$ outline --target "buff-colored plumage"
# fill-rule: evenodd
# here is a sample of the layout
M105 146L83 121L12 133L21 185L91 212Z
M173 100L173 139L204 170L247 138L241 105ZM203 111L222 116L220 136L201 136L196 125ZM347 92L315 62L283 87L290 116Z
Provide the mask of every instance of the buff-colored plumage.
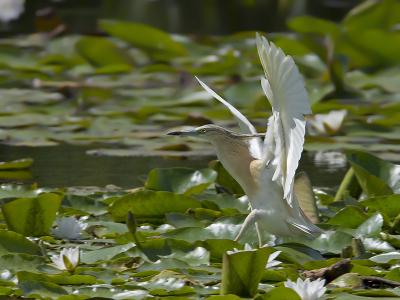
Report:
M305 121L304 114L312 114L303 80L292 58L285 55L281 49L277 49L274 44L257 35L257 48L266 77L261 80L262 87L272 107L273 115L269 118L267 131L263 142L254 127L244 115L214 92L208 86L198 79L203 88L221 102L228 107L238 122L243 134L238 134L214 125L207 125L188 131L170 133L177 135L194 135L205 139L215 146L218 158L227 170L239 183L247 194L252 210L246 219L236 240L240 238L251 225L255 224L258 231L261 245L261 231L265 231L280 237L294 237L304 234L313 239L323 232L320 228L314 225L301 210L293 188L295 174L303 148L305 128Z

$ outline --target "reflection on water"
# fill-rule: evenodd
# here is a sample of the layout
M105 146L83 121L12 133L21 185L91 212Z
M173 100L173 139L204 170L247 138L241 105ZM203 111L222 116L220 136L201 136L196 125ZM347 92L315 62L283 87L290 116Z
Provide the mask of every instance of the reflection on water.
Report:
M103 187L108 184L112 184L125 188L132 188L144 185L138 178L141 175L147 175L153 168L187 167L197 169L206 168L209 161L217 158L213 156L208 156L183 160L165 159L161 157L120 157L90 156L86 154L86 150L104 148L104 145L77 146L66 144L61 146L51 147L15 147L0 145L0 161L9 161L29 157L33 158L34 162L29 171L23 171L18 174L0 172L0 183L18 181L27 184L37 183L39 187L97 186ZM342 161L335 165L335 160L315 160L314 153L303 153L298 170L307 172L313 185L331 187L339 185L348 167Z

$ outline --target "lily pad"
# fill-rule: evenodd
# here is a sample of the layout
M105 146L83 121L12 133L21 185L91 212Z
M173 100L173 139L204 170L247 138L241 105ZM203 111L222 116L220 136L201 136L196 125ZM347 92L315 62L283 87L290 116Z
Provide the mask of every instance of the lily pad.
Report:
M127 53L125 57L121 55L123 51L117 47L118 46L106 39L99 37L84 37L75 44L76 47L79 53L95 67L100 69L103 73L108 73L123 72L130 71L132 67L127 58Z
M382 196L376 197L362 200L359 202L363 205L367 207L371 207L375 209L380 212L385 213L388 217L392 218L395 217L400 214L400 195L398 194L392 194L394 195Z
M123 196L112 203L109 208L109 211L114 220L122 222L125 220L128 209L138 218L150 217L155 218L162 218L169 213L184 213L189 209L201 208L201 203L194 198L189 196L162 191L156 191L144 190Z
M7 225L8 230L14 231L26 236L40 236L48 234L61 203L61 198L59 195L51 193L46 193L34 198L21 198L5 204L1 208L2 212Z
M165 54L172 56L183 56L187 55L185 48L178 42L173 40L169 34L163 31L144 24L129 22L116 22L108 20L100 20L100 26L110 34L147 51Z
M150 190L165 191L187 195L202 193L217 177L217 173L213 170L209 169L195 170L187 168L171 168L169 169L155 169L150 172L146 183L145 188Z
M33 163L33 159L31 158L24 158L26 159L22 159L9 162L1 162L0 165L0 170L21 169L25 169L29 168L32 164Z
M346 155L364 192L370 197L387 195L400 193L400 177L397 175L400 174L400 166L380 159L366 152L360 151L348 151Z

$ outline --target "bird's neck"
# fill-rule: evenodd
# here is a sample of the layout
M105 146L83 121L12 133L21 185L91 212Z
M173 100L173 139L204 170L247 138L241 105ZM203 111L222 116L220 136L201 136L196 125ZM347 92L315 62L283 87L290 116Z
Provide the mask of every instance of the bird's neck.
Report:
M233 139L225 138L227 139L222 139L217 142L212 144L216 147L218 159L220 160L224 167L235 179L242 187L245 191L254 187L252 185L253 179L252 173L250 168L251 162L256 159L251 155L247 142L243 139Z

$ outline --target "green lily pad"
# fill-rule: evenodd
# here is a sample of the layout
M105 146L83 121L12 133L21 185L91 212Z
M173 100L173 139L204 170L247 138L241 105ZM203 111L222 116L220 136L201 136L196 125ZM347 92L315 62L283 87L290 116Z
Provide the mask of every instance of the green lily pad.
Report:
M375 209L380 212L385 213L388 217L392 218L395 217L400 214L400 195L398 194L392 194L394 195L382 196L376 197L362 200L359 202L363 205L367 207L371 207Z
M41 282L29 280L28 281L20 282L18 286L22 291L25 297L31 298L30 297L34 298L35 296L52 297L50 298L58 297L64 295L68 295L68 292L64 289L58 285L53 283L47 282Z
M32 164L33 163L33 159L31 158L24 158L26 159L22 159L9 162L1 162L0 165L0 170L21 169L25 169L29 168Z
M358 274L354 273L349 273L342 275L334 280L330 283L329 284L330 286L345 287L360 287L363 285L362 280Z
M167 238L181 239L190 242L200 241L204 241L208 239L235 239L244 221L244 217L233 216L231 217L224 217L219 219L215 222L205 228L191 227L183 228L179 228L163 234L162 237ZM255 229L255 226L252 226L247 232L239 241L242 244L249 243L250 245L254 245L258 246L258 236ZM270 235L266 233L263 233L263 243L268 243L273 241L274 236Z
M61 205L68 207L69 207L83 211L87 213L95 215L99 215L107 213L107 211L108 205L100 201L97 201L89 197L67 194L63 199L61 203Z
M216 180L218 174L213 170L209 169L195 170L187 168L170 168L168 169L155 169L150 172L145 187L147 189L159 191L167 191L180 194L189 195L202 193L210 184Z
M26 271L17 271L18 282L22 282L30 280L34 281L49 282L57 284L70 285L89 285L96 284L97 282L96 278L88 275L75 275L68 277L61 275L55 275L49 276L42 274L31 273Z
M341 226L354 229L361 225L363 223L368 219L368 216L359 208L355 206L348 206L344 208L343 208L328 221L328 224Z
M380 237L380 233L382 230L383 223L383 219L382 215L378 212L375 213L375 214L368 219L363 223L354 231L353 236L357 238L378 238Z
M42 255L42 254L38 246L37 246L22 235L8 230L0 229L0 256L11 253L23 253L33 255Z
M133 243L128 243L128 244L110 247L105 247L101 249L88 252L85 252L82 256L81 262L89 264L94 263L100 261L105 261L110 260L117 255L130 249L136 245Z
M304 245L296 243L286 243L273 247L277 250L283 251L279 256L280 260L289 262L294 263L299 263L302 265L310 261L317 260L324 260L324 258L319 251Z
M163 31L147 25L130 22L116 22L108 20L101 20L99 24L106 31L110 34L123 40L135 46L151 52L166 54L170 56L183 56L187 55L185 48L178 42L173 40L169 34Z
M228 194L203 194L205 195L201 195L195 196L195 197L200 200L208 200L212 201L217 204L219 208L223 210L225 208L233 208L237 210L238 212L243 213L249 213L249 203L246 195L240 198L235 198L235 197Z
M112 203L109 208L112 218L116 221L123 222L125 220L128 209L135 215L137 219L147 217L162 218L169 213L184 213L189 209L201 208L201 203L194 198L189 196L162 191L156 191L144 190L123 196Z
M14 231L26 236L39 236L48 234L52 225L53 221L60 206L61 198L59 195L51 193L46 193L34 198L21 198L5 204L1 207L8 230Z
M396 1L381 1L377 2L373 1L369 1L357 6L348 13L344 19L342 23L348 30L352 30L356 29L361 30L376 28L379 28L387 30L393 25L397 24L400 18L400 4ZM389 14L386 12L390 12Z
M263 275L269 256L275 250L272 248L261 248L254 251L246 251L223 255L223 264L222 271L221 292L222 295L233 294L246 297L253 296Z
M289 288L285 287L276 287L268 292L264 295L261 296L261 299L265 300L269 299L274 300L287 300L285 299L301 300L300 296L293 290Z
M358 151L348 151L346 155L364 192L370 197L387 195L400 193L400 180L396 175L400 173L400 165L396 165L382 160L366 152Z
M400 268L398 267L393 269L383 278L390 280L400 282Z
M386 253L374 256L368 259L370 260L377 263L387 263L391 261L392 260L400 260L400 253L398 252L388 252L390 253Z
M20 271L26 271L34 273L38 273L36 268L40 265L46 260L44 257L25 254L8 254L0 257L0 269L4 270L8 270L14 273Z
M204 223L203 223L197 219L189 215L173 213L166 215L167 222L171 224L175 227L177 228L190 227L198 227L202 228L204 227Z
M326 251L334 253L341 253L342 249L348 246L351 246L351 243L353 236L349 234L340 231L331 232L325 233L321 235L316 239L312 240L304 236L292 238L290 239L286 238L282 241L287 242L291 242L303 244L316 250L321 251Z
M100 69L99 70L104 73L114 73L130 71L132 67L127 58L120 54L124 51L118 48L115 44L108 40L100 37L84 37L75 44L76 47L79 53L95 67Z
M336 23L323 19L310 16L303 16L292 19L287 25L289 28L301 33L317 33L323 35L328 35L328 33L333 40L338 36L339 32L339 27Z

